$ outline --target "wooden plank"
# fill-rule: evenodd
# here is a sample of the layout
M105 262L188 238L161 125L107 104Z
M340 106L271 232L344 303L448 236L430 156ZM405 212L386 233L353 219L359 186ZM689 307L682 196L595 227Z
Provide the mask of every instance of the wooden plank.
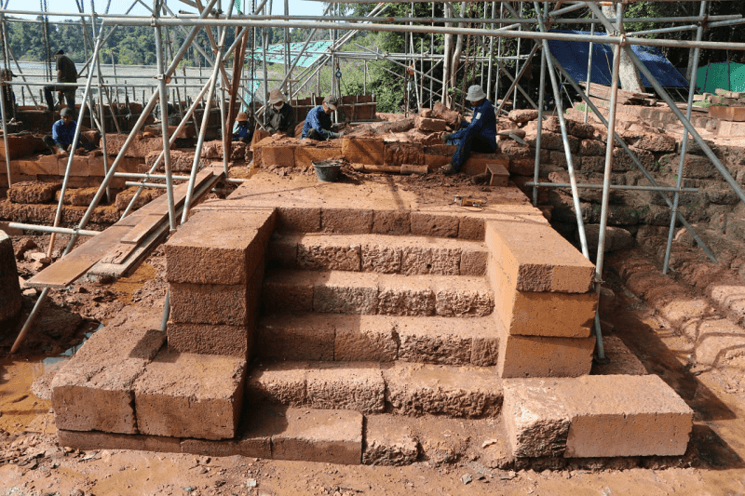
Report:
M149 224L154 221L154 217L159 216L163 219L168 217L167 195L163 195L121 220L94 237L64 257L43 270L27 281L28 287L38 287L63 288L68 286L101 260L121 260L129 258L134 250L123 250L121 240L134 231L141 232L140 223ZM213 175L214 169L209 168L200 172L197 176L195 184L195 200L200 195L205 193L221 177ZM188 182L174 188L174 201L177 206L183 205L188 187ZM139 245L131 244L134 248ZM151 228L150 235L154 234Z
M146 237L159 226L162 222L166 220L167 216L160 213L150 213L128 233L121 239L121 243L128 244L137 244Z
M81 276L101 258L101 254L112 244L116 242L130 230L129 226L114 226L108 228L100 234L93 237L61 259L41 271L26 282L26 286L41 288L47 287L56 288L65 288Z

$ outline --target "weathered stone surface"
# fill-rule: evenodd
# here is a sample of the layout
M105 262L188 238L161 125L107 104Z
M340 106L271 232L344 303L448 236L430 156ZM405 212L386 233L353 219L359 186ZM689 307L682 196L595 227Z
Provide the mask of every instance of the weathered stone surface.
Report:
M439 132L447 130L447 122L441 119L426 118L417 115L415 122L416 128L422 131L433 132Z
M342 147L341 151L344 158L351 163L358 163L374 165L384 165L385 142L381 139L366 139L354 137L344 137L342 141Z
M381 242L375 243L371 242L363 245L361 249L362 263L362 271L385 273L397 273L401 271L402 248L399 246L392 246L388 243Z
M259 357L274 360L334 360L334 353L335 331L334 326L330 323L327 315L310 313L294 315L286 314L274 314L263 318L257 327L257 343L256 350Z
M383 412L385 405L385 390L386 386L378 364L370 362L321 362L318 367L309 369L307 376L307 401L312 408L354 410L364 413Z
M10 322L14 320L20 312L22 304L22 294L19 282L19 278L13 246L11 239L4 231L0 231L0 327L10 326Z
M178 173L190 172L193 166L194 158L194 151L170 150L170 156L171 172ZM145 158L145 162L147 166L152 167L163 151L162 149L154 151L148 153ZM198 167L207 167L212 159L205 158L203 152L203 157L198 160ZM164 160L162 158L156 171L162 173L165 169ZM238 142L232 143L238 152ZM245 155L245 150L241 150ZM230 160L235 160L232 156ZM243 161L242 157L240 160Z
M591 286L594 274L594 265L582 255L579 251L548 225L540 224L493 221L488 221L487 226L486 244L494 258L502 268L505 274L508 291L518 290L523 291L581 293L587 292Z
M242 358L212 355L181 353L165 349L145 367L145 371L133 385L138 429L143 434L171 437L186 437L206 439L226 439L235 437L243 398L246 369L246 360Z
M406 275L425 274L458 275L460 271L461 248L451 248L421 247L411 246L404 250L401 263L401 272Z
M340 315L332 322L335 328L334 359L338 361L354 361L389 362L398 359L398 349L397 336L394 329L397 319L392 317L359 315L347 316Z
M455 365L466 365L472 363L472 357L476 354L480 366L493 365L497 364L498 339L493 321L489 318L458 319L437 317L423 319L411 317L398 317L396 321L396 331L400 343L399 360L410 362ZM489 341L493 346L488 346Z
M508 119L516 123L522 124L537 119L538 115L538 111L533 109L517 109L509 112L508 115Z
M604 247L606 252L625 250L631 248L636 241L629 231L619 227L610 226L606 226ZM587 242L589 246L598 246L599 234L599 224L585 224Z
M485 276L489 255L488 251L466 251L464 250L461 255L460 274L466 276Z
M547 131L542 131L541 136L541 149L564 151L564 146L561 134ZM572 135L567 137L570 150L571 153L577 153L580 145L580 140ZM537 138L534 130L526 134L525 142L532 148L536 147Z
M172 437L110 433L97 431L80 431L57 429L58 444L62 446L83 451L90 451L106 449L111 450L131 450L173 453L181 453L181 439Z
M370 273L350 273L338 271L326 272L315 281L313 288L313 311L321 313L367 314L375 314L378 307L378 275Z
M582 139L590 139L594 137L595 133L595 128L591 124L587 124L569 119L564 119L567 131L569 135ZM561 129L559 119L557 116L552 116L543 121L543 128L548 131L559 134L561 133Z
M7 196L12 203L26 204L45 203L50 202L55 199L55 194L61 187L61 183L30 181L24 182L16 182L7 190Z
M279 460L296 460L340 464L360 464L362 456L363 424L363 417L359 412L339 410L315 410L290 408L280 416L278 414L275 423L282 427L275 427L272 437L272 458Z
M409 210L373 210L373 222L371 232L375 234L405 235L410 233L411 229L411 222Z
M418 441L408 426L397 421L395 417L383 415L367 415L365 425L365 439L363 450L362 463L369 465L382 465L387 466L408 465L414 463L418 456Z
M170 348L183 353L197 353L215 355L224 355L249 359L251 352L251 344L253 340L247 326L221 325L186 323L181 323L169 321L167 325L168 344Z
M648 374L647 370L637 356L632 352L629 349L618 336L612 335L603 335L603 344L605 355L611 360L606 364L593 364L592 375L644 375Z
M310 276L314 273L285 271L268 271L262 286L262 300L266 311L271 313L304 312L313 312L314 286L314 279Z
M277 223L276 227L277 231L294 232L318 232L321 228L321 209L316 207L301 208L299 207L284 207L282 206L277 208Z
M606 145L603 141L591 139L583 139L580 144L579 150L578 151L579 155L586 156L604 156L606 152Z
M592 358L595 345L595 336L584 338L566 338L531 336L511 335L502 331L499 335L499 342L500 346L498 368L500 376L504 378L531 377L576 377L588 374L592 366Z
M420 415L424 413L442 414L454 417L489 417L498 415L502 404L502 391L501 380L492 369L468 366L460 367L397 362L382 368L388 390L388 399L395 413L407 415Z
M440 316L453 317L465 317L482 316L491 314L494 308L494 296L484 278L465 276L456 277L437 276L433 282L435 295L435 313Z
M422 145L417 143L395 142L386 142L385 147L385 165L401 165L405 164L420 165L424 165L424 154Z
M690 154L686 154L683 170L683 177L687 178L704 179L717 177L718 173L714 165L708 157ZM676 154L669 154L661 157L659 161L661 166L672 167L676 172L680 162L680 155Z
M504 400L503 417L514 455L519 458L526 457L550 457L563 456L569 431L571 418L550 382L543 380L536 380L529 382L519 379L504 379Z
M485 219L478 217L462 216L460 219L458 234L459 239L478 241L483 241L485 232Z
M163 147L163 139L160 137L145 137L139 134L131 143L127 149L124 156L127 157L144 159L150 153L156 151L161 151ZM119 154L128 136L127 134L121 134L107 133L106 137L107 153L111 156L115 156Z
M294 406L301 406L307 404L306 383L307 371L309 366L308 362L281 362L261 365L251 370L246 380L246 393L250 404L258 404L263 402Z
M297 266L302 269L311 270L332 270L359 271L361 266L360 245L349 240L350 244L336 242L325 237L321 236L306 235L299 240L297 246Z
M641 139L635 142L634 146L641 149L657 153L666 152L674 152L676 149L676 141L674 137L667 134L657 133L649 133Z
M164 246L167 266L166 277L169 282L226 285L246 284L263 257L270 236L274 228L275 219L274 210L264 210L242 211L238 214L234 211L205 210L194 213L186 224L179 229Z
M344 234L367 234L371 232L373 221L373 210L356 210L352 216L348 208L323 208L321 211L321 227L324 232L330 232Z
M189 284L169 283L171 312L170 316L171 320L178 323L246 326L255 316L250 314L248 307L248 286L244 284L228 285L206 284Z
M537 379L514 379L505 381L506 416L508 428L512 428L513 447L524 453L530 453L530 447L526 446L529 432L528 426L546 426L538 429L550 441L545 444L555 456L563 452L564 457L667 456L679 456L685 453L692 426L693 410L657 375L605 375L575 378ZM562 418L569 423L565 451L561 449ZM534 439L529 444L537 445ZM521 456L537 456L531 454Z
M132 210L136 210L140 208L165 193L165 190L158 188L144 188L134 204ZM115 202L116 210L123 212L128 206L135 194L138 188L136 187L131 187L118 193Z
M442 215L413 211L411 214L411 230L412 234L422 236L447 237L458 237L459 221L458 216L452 215Z
M386 315L406 315L425 316L434 314L436 299L428 278L421 276L411 276L407 278L389 275L380 275L378 281L377 308L375 313Z
M55 412L55 423L60 430L83 431L94 430L113 433L134 434L139 432L135 414L133 389L137 380L165 342L166 336L160 330L161 309L133 309L124 311L103 328L92 335L70 361L61 367L52 381L52 406Z

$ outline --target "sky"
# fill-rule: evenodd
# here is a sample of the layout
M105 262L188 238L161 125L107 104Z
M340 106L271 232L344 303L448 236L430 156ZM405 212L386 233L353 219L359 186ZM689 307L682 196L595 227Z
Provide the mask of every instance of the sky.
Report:
M289 11L291 15L320 16L324 10L322 1L298 0L289 0ZM48 11L57 12L78 12L76 0L47 0ZM24 0L10 0L6 9L19 11L28 10L39 11L39 2ZM124 14L134 2L134 0L111 0L110 14ZM168 7L175 12L181 10L194 12L194 9L177 0L167 0ZM284 0L267 0L272 2L272 13L276 15L282 15L284 11ZM97 13L103 13L109 0L93 0ZM134 7L130 13L136 15L148 15L149 11L139 4ZM91 12L91 0L82 0L86 12ZM152 0L142 0L148 5L152 5ZM242 6L244 2L250 3L250 0L240 0ZM227 5L228 0L221 0L223 5ZM202 0L203 5L206 0ZM2 3L8 0L0 1Z

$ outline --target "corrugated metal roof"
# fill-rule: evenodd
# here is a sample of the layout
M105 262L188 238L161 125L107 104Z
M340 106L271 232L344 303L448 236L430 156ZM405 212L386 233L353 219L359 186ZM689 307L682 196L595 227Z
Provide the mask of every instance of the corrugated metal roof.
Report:
M309 43L305 52L296 65L302 67L307 67L311 65L332 45L332 41L319 41ZM283 64L284 62L285 44L272 44L267 47L267 62ZM292 63L303 48L304 42L299 42L295 43L290 43L290 63ZM263 49L259 48L252 53L254 59L261 61L263 60Z

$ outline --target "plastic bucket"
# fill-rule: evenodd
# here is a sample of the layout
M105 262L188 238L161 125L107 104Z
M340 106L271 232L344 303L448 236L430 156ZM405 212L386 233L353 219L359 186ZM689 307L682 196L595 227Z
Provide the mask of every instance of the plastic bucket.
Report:
M324 182L333 182L337 181L340 173L342 163L338 161L321 161L319 162L314 162L313 164L318 180Z

